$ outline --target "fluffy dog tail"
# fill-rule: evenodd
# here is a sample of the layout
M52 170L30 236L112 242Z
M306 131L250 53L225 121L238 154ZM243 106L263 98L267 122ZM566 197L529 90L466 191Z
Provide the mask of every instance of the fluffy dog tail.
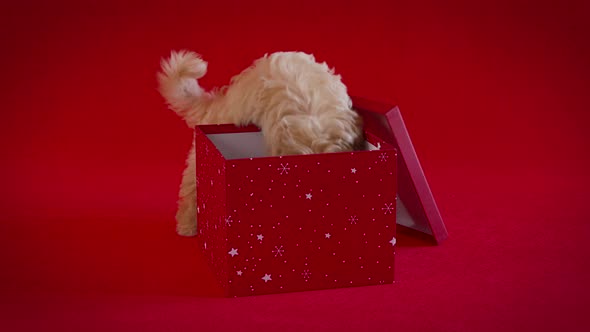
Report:
M178 52L172 51L170 57L161 61L161 72L158 73L159 91L166 100L171 109L188 123L190 123L191 109L205 93L203 89L199 86L197 79L201 78L206 74L207 68L207 63L197 54L193 52L183 50Z

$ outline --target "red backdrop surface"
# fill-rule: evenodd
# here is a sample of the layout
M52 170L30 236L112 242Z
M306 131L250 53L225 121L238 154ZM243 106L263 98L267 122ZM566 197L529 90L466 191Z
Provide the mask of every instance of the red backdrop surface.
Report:
M514 1L362 1L303 1L181 1L168 3L151 1L21 1L1 5L0 33L2 73L0 127L0 322L3 330L187 330L361 330L440 331L553 330L588 330L587 312L590 250L586 241L590 235L589 184L588 88L590 84L588 2ZM335 67L353 94L399 105L451 237L439 247L411 236L399 236L396 260L396 284L390 285L223 300L195 245L195 240L174 235L174 211L178 183L192 134L171 111L167 111L156 89L155 74L161 57L179 48L195 49L211 64L202 84L207 88L223 84L261 55L278 50L304 50Z

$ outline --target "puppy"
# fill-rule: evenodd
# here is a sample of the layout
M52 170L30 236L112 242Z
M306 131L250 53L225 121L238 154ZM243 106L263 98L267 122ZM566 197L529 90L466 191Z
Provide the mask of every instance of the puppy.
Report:
M161 61L161 71L158 75L159 90L171 109L187 122L188 127L204 124L232 123L236 125L255 124L261 129L269 155L287 155L338 152L355 150L363 142L361 117L352 109L352 102L340 77L324 63L317 63L312 55L299 52L279 52L264 56L231 80L230 85L207 93L199 85L197 80L206 74L207 64L198 54L187 51L171 52L170 58ZM189 152L180 188L179 205L176 217L178 234L185 236L196 235L196 209L195 148L194 143Z

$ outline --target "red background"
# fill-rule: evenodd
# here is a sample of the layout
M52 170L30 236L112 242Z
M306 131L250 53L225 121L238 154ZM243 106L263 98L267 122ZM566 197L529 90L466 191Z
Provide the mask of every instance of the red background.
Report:
M303 1L293 2L186 1L169 3L150 1L20 2L0 5L1 78L0 162L0 323L10 330L188 330L385 330L415 331L555 330L587 330L588 283L589 189L588 88L590 84L588 2L546 1L363 1L353 5L340 1ZM154 87L159 58L180 47L201 52L211 65L202 83L206 88L223 84L261 55L276 50L304 50L336 67L353 95L399 104L451 237L439 247L409 236L399 236L395 285L231 299L215 298L219 292L191 240L174 235L175 196L192 132L166 108Z

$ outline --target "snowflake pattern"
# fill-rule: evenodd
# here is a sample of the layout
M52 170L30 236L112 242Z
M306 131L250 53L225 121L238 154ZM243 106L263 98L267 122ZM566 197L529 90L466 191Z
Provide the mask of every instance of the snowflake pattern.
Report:
M383 162L385 162L388 158L389 157L386 153L382 153L379 155L379 159Z
M351 224L357 224L358 219L356 215L351 216L349 219L348 219Z
M273 253L276 255L273 257L283 256L284 250L282 244L279 248L279 246L275 246L275 250L274 248Z
M384 214L392 214L393 212L393 203L386 203L384 208L383 206L382 210L384 211Z
M303 270L303 272L301 274L306 281L311 277L311 273L309 269L305 269L307 270Z
M231 225L233 221L231 218L231 216L229 216L225 218L225 223L227 226L231 226Z
M281 167L277 168L278 171L280 171L280 175L288 174L290 169L289 164L289 163L284 164L282 163L281 162Z

